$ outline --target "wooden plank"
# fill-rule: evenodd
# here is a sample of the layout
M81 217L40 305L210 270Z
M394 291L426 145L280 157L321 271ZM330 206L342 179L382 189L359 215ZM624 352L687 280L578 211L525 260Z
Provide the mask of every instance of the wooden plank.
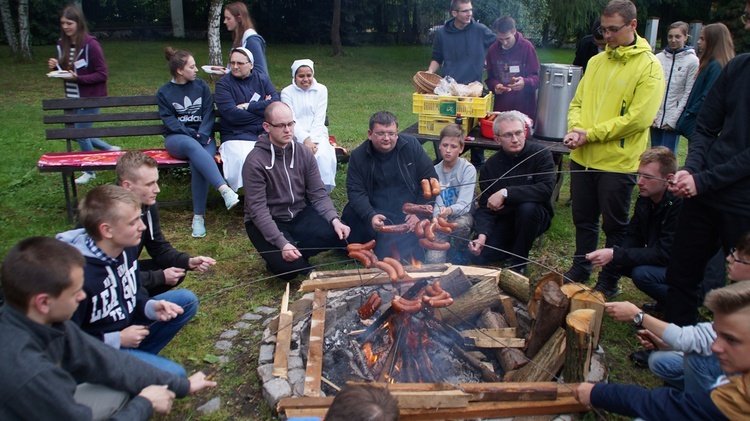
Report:
M55 110L67 110L81 108L96 108L119 107L157 105L156 95L139 95L137 96L120 96L100 97L53 99L47 99L42 101L42 107L44 111Z
M519 326L515 311L513 307L512 300L509 296L501 296L501 300L503 309L503 313L508 323L511 327L516 328Z
M318 289L315 290L311 323L308 356L303 396L320 397L323 359L323 348L327 294L325 290Z
M490 418L496 418L537 415L553 415L563 413L586 412L591 409L580 403L575 397L571 396L547 401L477 402L472 402L465 408L453 408L422 410L416 409L401 409L399 420L404 421L447 419Z
M158 135L163 135L164 131L163 123L156 125L138 125L122 126L102 127L80 128L73 128L51 129L46 130L46 140L68 139L97 137L95 138L120 137L145 136Z
M500 349L509 348L515 348L519 349L525 347L525 339L521 338L495 338L481 335L473 338L467 338L466 344L479 348L488 348L492 349L496 348Z
M442 408L466 408L469 404L469 399L473 396L458 390L447 390L443 391L390 391L392 396L396 398L400 409L419 409Z
M287 379L288 367L288 360L291 342L293 318L293 313L288 310L289 304L290 286L287 282L284 296L283 294L277 329L277 342L275 348L273 371L272 372L273 376Z
M536 382L514 383L510 382L508 383L464 383L459 386L463 391L474 395L473 401L513 401L520 400L527 401L554 400L558 398L559 394L558 389L561 386L553 382Z
M465 275L469 277L496 277L502 270L498 268L489 268L473 266L454 265L447 270L455 270L460 268Z
M373 268L368 269L362 268L357 269L334 270L322 271L312 271L308 279L331 278L354 275L380 273L381 269ZM424 264L420 267L408 265L404 265L405 269L408 273L431 272L438 272L442 273L451 268L451 266L444 264Z
M464 330L460 331L461 335L468 338L469 337L489 336L495 338L515 338L517 337L515 328L499 328L495 329L478 329Z
M158 111L146 111L142 112L129 112L115 113L89 114L61 114L45 115L43 118L43 124L60 124L84 122L91 122L95 123L108 122L137 121L162 121Z
M375 274L345 276L336 278L322 278L310 279L303 281L299 288L298 292L310 292L318 289L329 290L344 289L366 285L373 285L390 284L391 282L388 276L383 272L378 269L379 273ZM414 279L426 278L439 276L443 273L431 272L426 272L422 273L410 273L409 275ZM403 281L399 283L407 283L410 281Z

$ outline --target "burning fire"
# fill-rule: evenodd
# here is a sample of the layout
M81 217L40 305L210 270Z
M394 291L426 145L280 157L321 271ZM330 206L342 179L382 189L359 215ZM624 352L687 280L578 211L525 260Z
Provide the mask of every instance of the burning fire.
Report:
M379 356L379 355L374 353L373 354L371 342L370 344L369 342L364 344L362 348L363 353L366 359L367 364L369 368L372 368L378 360Z
M412 255L410 258L412 266L417 269L421 269L422 265L422 262L417 260L416 261Z

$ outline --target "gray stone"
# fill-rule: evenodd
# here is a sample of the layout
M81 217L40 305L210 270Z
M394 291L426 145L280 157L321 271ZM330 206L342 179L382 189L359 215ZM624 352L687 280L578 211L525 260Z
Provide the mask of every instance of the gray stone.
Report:
M298 369L293 369L288 371L288 380L292 385L296 385L300 383L304 384L306 370L301 368L296 368Z
M263 383L265 383L273 379L274 377L272 373L273 371L273 364L263 364L265 365L260 365L257 370L257 374L262 378Z
M277 309L265 306L261 306L257 308L256 311L267 315L270 314L277 312Z
M274 353L275 345L261 345L260 350L259 363L262 364L266 363L273 362L274 357Z
M234 325L234 327L237 329L245 330L251 327L251 324L246 322L239 322Z
M225 364L229 362L230 360L231 359L227 356L223 355L218 357L218 360L220 364Z
M264 330L263 335L263 339L270 337L272 334L271 335L271 330L267 328L267 329Z
M220 409L220 405L221 401L220 397L215 397L217 398L212 399L203 405L198 407L197 410L200 413L206 415L215 412Z
M314 301L314 292L311 292L304 294L301 299L306 300Z
M303 396L304 390L304 382L293 386L294 390L294 397L298 397Z
M275 335L273 335L269 337L264 339L263 342L263 343L268 344L275 344L277 341L277 336Z
M264 317L263 316L252 313L247 313L240 318L243 320L256 321L261 319Z
M301 357L294 357L290 356L288 360L288 367L289 369L302 368L304 367L304 363Z
M263 396L272 408L276 408L278 402L282 399L291 396L292 392L290 385L287 381L279 378L275 378L268 382L264 383L263 388Z
M239 334L239 331L235 330L228 330L224 332L220 335L221 340L222 339L229 339L233 338Z
M229 350L232 348L232 342L228 340L221 340L216 342L215 347L220 350L224 351Z
M267 318L269 319L264 320L262 324L263 327L267 326L271 323L273 319L271 318Z

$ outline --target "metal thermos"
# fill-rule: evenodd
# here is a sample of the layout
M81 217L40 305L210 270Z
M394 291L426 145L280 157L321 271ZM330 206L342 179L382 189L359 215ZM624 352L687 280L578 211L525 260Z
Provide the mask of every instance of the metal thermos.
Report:
M567 115L569 106L574 96L582 75L582 68L578 66L563 64L547 63L540 66L540 85L538 95L538 102L536 123L533 137L545 140L561 141L567 133Z

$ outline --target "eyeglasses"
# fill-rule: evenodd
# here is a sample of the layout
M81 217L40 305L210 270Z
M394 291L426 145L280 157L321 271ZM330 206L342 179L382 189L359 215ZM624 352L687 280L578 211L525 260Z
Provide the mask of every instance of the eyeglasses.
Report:
M373 132L373 135L378 138L384 139L385 138L397 138L399 133L395 132Z
M249 63L249 61L241 62L235 61L231 61L228 63L232 66L243 66Z
M740 20L741 20L743 24L747 24L749 19L750 19L750 16L747 11L740 16Z
M606 28L602 26L597 27L597 32L602 35L609 33L613 34L618 32L625 27L628 26L628 23L625 24L619 27L610 27Z
M296 121L290 121L292 122L285 123L281 123L275 124L268 122L269 125L275 128L283 129L286 128L292 129L293 127L296 123Z
M497 138L505 140L512 140L513 138L514 137L520 140L525 139L523 130L521 130L514 132L510 132L502 134L496 135Z
M750 265L750 262L741 260L736 257L736 248L731 248L730 251L730 255L732 259L734 262L746 265Z
M461 13L468 14L473 12L473 8L468 8L470 9L464 9L458 10L460 9L455 9L456 12Z

